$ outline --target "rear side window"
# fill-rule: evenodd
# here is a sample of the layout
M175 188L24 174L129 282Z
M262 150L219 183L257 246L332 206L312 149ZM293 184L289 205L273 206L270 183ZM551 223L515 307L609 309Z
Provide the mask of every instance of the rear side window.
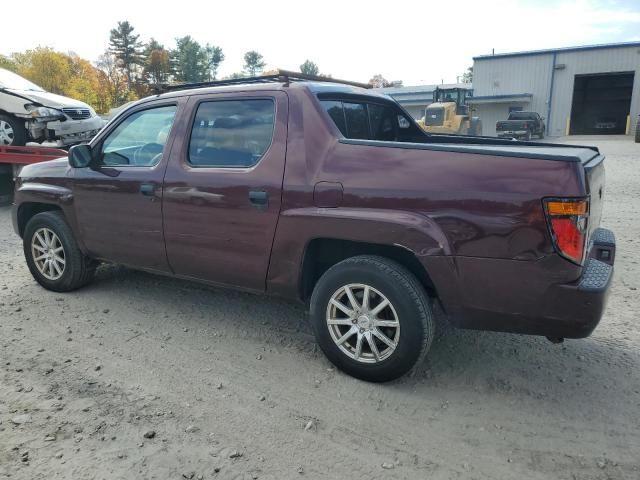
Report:
M341 101L322 101L322 105L329 115L337 127L344 136L347 137L346 121L345 119L343 106Z
M188 160L191 165L199 167L213 167L244 168L256 165L269 147L272 141L274 122L274 102L269 99L247 99L245 100L236 100L204 102L199 105L192 128L189 147Z
M368 116L365 104L361 103L355 103L343 102L346 125L347 135L348 138L359 139L366 139L370 138Z
M384 104L342 100L320 99L320 102L344 137L351 139L365 139L385 141L415 141L424 136L421 132L403 113L400 109L391 104Z

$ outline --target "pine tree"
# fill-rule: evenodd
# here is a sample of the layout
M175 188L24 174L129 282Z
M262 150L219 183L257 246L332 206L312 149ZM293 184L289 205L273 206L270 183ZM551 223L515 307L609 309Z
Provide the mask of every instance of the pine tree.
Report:
M128 88L131 89L132 84L137 75L137 67L143 64L142 51L142 44L139 40L139 35L134 33L134 27L127 21L118 22L117 27L110 31L109 50L115 57L119 63L119 67L123 70L126 76Z

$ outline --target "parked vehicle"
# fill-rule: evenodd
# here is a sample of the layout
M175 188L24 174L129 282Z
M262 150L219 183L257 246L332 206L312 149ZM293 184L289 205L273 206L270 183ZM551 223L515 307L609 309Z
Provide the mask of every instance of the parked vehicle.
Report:
M418 121L418 125L424 130L429 133L437 133L457 135L469 135L478 136L482 135L482 124L480 118L473 115L474 111L467 103L468 98L470 98L472 93L471 89L461 88L450 88L446 89L437 87L434 92L434 102L425 109L425 115Z
M607 299L616 248L612 232L599 228L604 186L604 159L596 148L540 144L535 149L508 140L426 134L396 102L386 96L345 84L302 80L291 73L208 84L216 86L174 91L143 99L121 113L87 145L73 146L67 158L24 167L17 182L13 219L16 232L22 237L27 264L34 278L47 289L64 293L89 283L99 261L112 262L152 272L299 300L307 305L318 344L334 364L351 375L371 381L386 381L406 373L426 354L438 328L433 314L436 303L454 325L465 328L543 335L556 340L589 336L599 322Z
M601 117L596 120L594 125L594 129L599 133L606 134L614 132L618 127L617 120L613 117Z
M55 142L59 146L67 146L91 139L105 123L89 105L73 99L47 92L40 87L12 72L0 68L0 146L23 146L28 142L41 143L45 141Z
M14 188L14 179L25 165L42 162L66 156L67 152L63 150L59 149L43 147L22 147L6 146L0 145L0 206L12 204Z
M505 138L511 138L522 139L528 141L535 135L540 139L544 138L546 129L543 116L542 118L537 112L519 111L510 112L508 119L504 121L498 121L496 124L496 133L498 137Z

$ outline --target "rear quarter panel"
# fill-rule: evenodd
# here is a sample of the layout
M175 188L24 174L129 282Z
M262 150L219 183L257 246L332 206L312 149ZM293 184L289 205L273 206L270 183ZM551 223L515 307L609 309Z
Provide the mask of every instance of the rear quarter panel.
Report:
M515 261L536 261L553 253L541 201L542 197L555 195L578 196L584 194L584 182L579 173L580 163L501 156L344 144L317 104L301 90L290 96L289 140L282 205L267 286L272 292L292 294L298 279L305 247L312 239L325 237L401 246L411 251L433 270L440 270L443 276L459 276L457 259L468 257ZM317 182L341 183L343 188L342 203L336 208L319 208L314 205L313 188ZM447 257L454 262L432 260ZM576 273L572 271L567 274L575 278Z

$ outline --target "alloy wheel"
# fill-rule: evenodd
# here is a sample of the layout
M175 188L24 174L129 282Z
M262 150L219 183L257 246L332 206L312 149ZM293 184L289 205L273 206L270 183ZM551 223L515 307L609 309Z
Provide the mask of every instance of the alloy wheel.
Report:
M46 279L54 281L59 279L64 273L66 261L64 248L57 234L48 228L40 228L34 233L31 243L31 249L33 260L37 269Z
M326 323L332 338L337 347L350 358L363 363L377 363L389 358L397 348L400 336L400 322L394 306L386 296L376 289L367 284L349 284L341 287L330 298L326 313Z
M0 120L0 145L10 145L14 142L15 133L12 126L7 122L3 120Z

